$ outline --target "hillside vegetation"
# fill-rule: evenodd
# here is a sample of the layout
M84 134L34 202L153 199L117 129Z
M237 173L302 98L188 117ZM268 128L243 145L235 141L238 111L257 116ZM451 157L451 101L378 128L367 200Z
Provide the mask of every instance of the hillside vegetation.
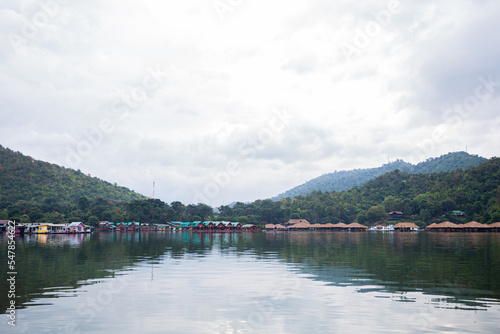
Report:
M315 191L305 196L300 195L293 198L284 198L278 201L260 200L246 204L237 202L232 206L221 206L215 211L209 206L202 203L186 205L178 201L168 204L158 199L147 198L134 192L73 170L42 162L1 147L0 154L0 219L10 219L22 222L46 222L57 223L79 221L95 225L100 221L135 221L154 223L173 221L226 220L260 224L264 222L277 223L299 218L306 219L313 223L343 222L348 223L355 221L368 225L387 220L389 211L403 211L405 220L414 221L423 226L432 222L448 220L455 222L465 222L473 220L483 223L500 222L500 158L492 158L475 167L444 172L414 174L408 171L395 170L373 179L360 186L341 191ZM434 159L430 159L419 166L431 171L447 168ZM463 215L453 214L455 210L463 211ZM400 161L401 166L412 167ZM453 153L451 157L461 156Z
M278 201L262 200L247 204L237 203L232 207L224 206L220 208L221 214L229 219L242 216L250 217L251 221L283 222L291 218L303 218L315 223L343 222L348 223L355 221L369 225L386 220L390 211L402 211L405 215L404 220L416 221L422 225L447 220L454 222L467 222L473 220L483 223L500 222L500 158L492 158L476 167L465 170L457 170L446 172L413 174L397 170L389 172L366 183L362 186L339 192L335 191L329 192L314 191L308 195L282 199ZM465 213L458 216L451 212L458 210Z
M74 201L83 196L94 197L98 196L117 201L130 201L136 199L142 199L146 197L127 188L118 186L97 178L86 175L81 172L31 158L22 154L0 146L0 200L14 202L21 200L40 205L48 199L52 201Z
M337 171L323 175L291 189L271 199L276 200L288 197L293 197L301 195L306 195L314 191L320 191L324 192L335 191L341 191L360 186L371 180L388 172L398 170L414 174L421 173L430 173L450 171L458 169L467 169L478 165L487 159L475 155L471 155L465 152L455 152L446 154L436 158L431 158L423 162L413 165L402 160L397 160L377 168L359 169L344 171Z
M56 223L65 223L75 221L81 221L95 226L100 221L126 222L133 221L152 223L167 222L173 220L200 220L210 218L213 214L213 209L204 203L185 205L180 202L176 201L170 205L157 199L150 199L127 188L121 187L77 171L46 162L36 160L30 157L0 146L0 219L9 219L25 223L45 222Z
M38 208L42 213L53 212L65 212L82 198L94 198L99 197L107 200L129 202L133 200L145 199L146 197L127 188L118 186L97 178L86 175L81 172L31 158L22 154L0 146L0 210L8 210L6 215L4 211L2 216L19 216L25 208Z

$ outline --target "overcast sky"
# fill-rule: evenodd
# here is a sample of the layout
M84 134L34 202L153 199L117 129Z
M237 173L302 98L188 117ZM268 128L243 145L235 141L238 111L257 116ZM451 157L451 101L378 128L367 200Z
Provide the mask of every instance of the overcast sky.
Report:
M35 158L70 167L152 197L155 181L155 196L169 203L178 199L185 204L203 202L215 206L272 197L321 174L347 169L375 167L399 158L414 163L449 152L463 150L489 158L500 155L500 2L496 0L391 1L303 0L196 0L176 1L154 0L2 0L0 7L0 144Z

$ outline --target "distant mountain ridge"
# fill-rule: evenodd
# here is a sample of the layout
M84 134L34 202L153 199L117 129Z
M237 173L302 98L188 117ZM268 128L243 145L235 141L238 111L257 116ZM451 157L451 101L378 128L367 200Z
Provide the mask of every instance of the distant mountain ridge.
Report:
M118 186L97 178L86 175L80 172L43 161L36 160L19 152L15 152L0 145L0 203L4 204L20 202L38 206L49 206L53 203L70 202L78 201L81 196L91 198L100 197L118 201L131 201L135 199L146 199L146 197L127 188Z
M380 167L363 169L357 169L346 171L337 171L322 175L270 199L277 200L288 197L292 198L300 195L304 196L314 191L330 192L333 191L341 191L361 186L365 183L389 172L397 170L414 174L423 173L445 172L460 169L465 170L471 167L475 167L488 159L460 151L462 152L453 152L434 158L430 158L415 165L399 159L384 165Z

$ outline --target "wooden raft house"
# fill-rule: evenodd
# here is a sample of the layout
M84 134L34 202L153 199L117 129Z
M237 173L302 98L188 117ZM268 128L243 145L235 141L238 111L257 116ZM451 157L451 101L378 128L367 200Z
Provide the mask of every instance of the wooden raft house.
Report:
M460 230L460 228L458 225L448 221L447 221L437 224L432 224L426 227L425 230L428 231L447 232L455 232Z
M438 224L434 223L430 225L425 228L426 231L439 232L500 232L500 223L486 224L482 224L475 221L472 221L465 224L455 224L448 221L443 222Z
M471 222L461 225L459 225L464 231L471 232L485 231L485 229L488 229L488 225L486 224L482 224L475 221L471 221Z
M414 223L410 222L400 222L402 223L395 224L393 228L394 228L395 231L418 231L420 230L418 226Z
M348 224L342 223L332 224L334 223L319 224L321 223L312 224L304 219L292 219L287 222L282 224L266 224L265 227L266 231L365 231L369 228L366 226L358 223L354 223Z
M247 224L243 225L238 222L214 221L207 221L203 222L199 221L193 222L180 222L177 228L182 231L212 232L219 232L242 231L256 231L256 226L252 224Z
M492 231L496 232L500 232L500 222L495 222L497 223L490 224L489 227L490 227Z

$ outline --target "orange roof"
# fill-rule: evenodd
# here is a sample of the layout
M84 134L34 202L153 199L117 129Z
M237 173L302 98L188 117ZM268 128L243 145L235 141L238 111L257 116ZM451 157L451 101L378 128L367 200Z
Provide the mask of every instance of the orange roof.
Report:
M500 228L500 222L495 222L497 223L489 224L488 227L493 228Z
M436 228L460 228L460 226L451 222L447 221L437 224Z
M438 224L434 223L432 223L432 224L424 228L427 229L431 229L438 228Z
M267 223L269 224L265 224L265 228L268 229L286 229L286 227L280 224L273 224Z
M292 225L299 224L305 224L310 225L310 223L305 219L290 219L290 220L285 223Z
M352 224L348 224L347 227L350 228L364 228L364 229L368 228L367 226L357 223L350 223Z
M488 225L479 223L475 221L472 221L462 225L461 227L466 228L488 228Z
M305 219L291 219L286 223L288 224L292 224L287 227L289 228L307 229L314 226L310 223L310 222Z
M338 224L333 224L333 227L338 228L348 228L348 225L344 223L336 223Z
M297 223L289 226L289 228L301 228L306 229L312 227L312 225L308 222L300 222L302 223Z

